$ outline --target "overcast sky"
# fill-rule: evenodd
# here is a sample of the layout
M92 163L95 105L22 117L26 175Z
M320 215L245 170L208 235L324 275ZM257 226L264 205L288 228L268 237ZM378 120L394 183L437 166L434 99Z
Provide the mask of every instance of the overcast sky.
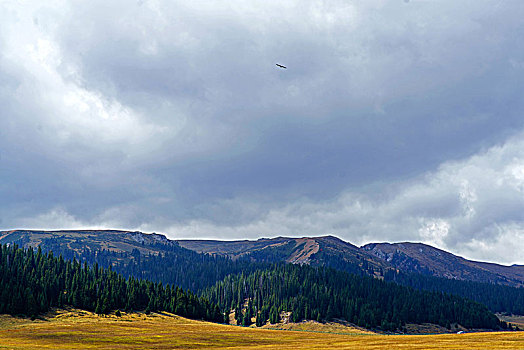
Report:
M511 264L524 261L524 2L470 0L298 1L31 1L0 1L0 229L44 229L111 228L163 233L172 238L256 239L261 237L334 235L358 245L379 241L421 241L469 258Z

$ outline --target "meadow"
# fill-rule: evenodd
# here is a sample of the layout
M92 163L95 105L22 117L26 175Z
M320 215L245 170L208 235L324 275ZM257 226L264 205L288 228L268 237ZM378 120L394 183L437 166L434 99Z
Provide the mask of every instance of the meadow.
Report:
M112 316L101 317L88 312L74 310L53 312L40 320L33 321L5 316L0 316L0 349L177 349L354 349L520 349L524 349L524 332L498 332L432 335L384 335L365 332L352 328L333 328L334 333L325 332L330 327L322 328L317 325L312 329L308 329L307 325L290 330L275 330L238 327L191 320L169 314L124 314L120 317Z

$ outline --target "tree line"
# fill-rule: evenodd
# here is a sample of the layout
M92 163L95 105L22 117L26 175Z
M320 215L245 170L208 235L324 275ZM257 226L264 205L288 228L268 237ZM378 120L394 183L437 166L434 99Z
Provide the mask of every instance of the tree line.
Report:
M524 315L524 287L519 288L490 283L457 280L412 273L404 273L391 270L384 273L384 279L388 281L422 290L437 291L461 296L478 302L486 306L493 312L497 312Z
M190 318L207 320L217 322L224 322L224 317L217 305L204 298L169 284L165 285L160 282L153 282L132 277L127 278L109 268L103 268L95 264L90 267L86 262L82 264L75 259L68 261L61 256L55 257L52 252L44 253L39 247L36 251L31 248L21 249L16 245L0 245L0 284L2 288L0 295L0 314L23 315L34 317L54 307L70 306L103 314L108 313L112 310L141 311L166 311Z
M67 247L58 239L43 239L41 246L43 251L52 251L56 256L60 255L67 260L75 259L90 265L98 264L103 267L109 267L127 277L132 277L170 284L197 293L229 275L243 272L248 273L260 268L265 268L269 264L254 262L249 259L240 259L234 261L228 257L217 255L203 254L181 247L176 243L171 245L159 244L154 245L148 244L148 248L158 248L158 254L143 254L136 247L130 252L118 252L101 249L92 249L82 246L74 250Z
M306 319L327 320L333 318L342 318L365 327L370 326L385 330L400 329L406 323L418 323L418 319L413 316L409 304L399 304L388 312L381 313L374 305L390 301L385 296L374 304L370 295L365 294L350 300L353 304L344 304L344 295L339 284L333 282L334 277L318 280L314 289L322 298L305 299L303 288L299 290L301 295L292 295L296 288L274 295L267 290L254 293L252 298L247 292L235 296L235 302L224 303L215 298L212 302L219 303L219 308L209 305L210 291L222 283L226 284L238 278L242 279L257 273L267 280L277 266L270 263L279 261L295 247L289 244L246 255L242 258L234 261L229 258L198 253L181 247L176 244L159 246L160 254L141 254L138 248L129 253L87 249L84 245L78 252L65 247L57 242L45 240L40 251L27 250L29 255L46 255L41 251L54 252L53 257L59 255L64 264L70 260L75 268L108 271L133 286L131 295L137 296L123 300L118 293L94 293L86 291L83 282L61 289L63 295L58 294L56 301L47 302L54 289L33 298L37 302L28 304L43 305L37 313L54 306L70 305L102 313L117 309L157 311L164 310L193 318L220 321L227 321L227 311L235 308L237 323L242 324L251 324L253 317L260 326L266 320L277 322L281 311L292 311L292 320ZM432 291L431 303L435 297L446 299L451 294L463 296L487 305L491 311L509 312L523 314L522 301L524 297L524 289L489 284L454 280L388 271L377 271L387 280L416 289ZM327 256L322 259L322 265L329 265L343 271L345 277L352 273L351 279L384 283L366 276L368 267L345 261L340 257ZM435 308L427 313L433 323L449 326L456 315L451 313L441 315ZM29 311L26 306L12 312L12 306L7 307L6 297L0 300L0 312L33 315L35 306ZM18 300L13 306L31 298L30 290L34 288L31 283L29 291L20 289L14 292L5 294ZM466 320L486 311L478 310L462 317L460 324L467 325L477 324ZM103 281L95 283L95 289L103 289L119 283ZM328 275L338 276L339 272L319 266L318 271L326 270ZM396 290L397 285L389 283L384 288L380 287L383 292ZM408 287L409 292L401 291L396 294L410 295L416 291ZM328 299L332 296L339 299L337 303L333 302L330 309ZM398 296L394 301L398 303L410 299ZM197 307L200 297L204 296L203 307ZM140 284L150 284L155 287L145 287ZM175 302L163 302L171 298ZM273 299L278 294L280 299ZM163 288L170 291L159 291Z
M259 269L266 269L273 263L283 262L297 246L293 242L252 252L234 261L228 257L198 253L180 246L176 243L169 245L159 243L148 244L148 248L156 248L160 254L141 254L137 248L132 253L90 249L79 243L78 251L68 248L59 237L42 240L41 246L44 251L53 251L57 256L61 255L67 260L75 259L92 265L97 264L103 267L109 267L125 276L170 284L197 293L223 279L228 275L241 273L248 274ZM329 267L361 276L378 274L388 281L422 290L442 292L467 298L485 305L493 312L498 312L524 315L524 288L518 288L496 284L447 279L422 274L398 272L391 269L378 269L369 265L365 259L361 259L358 264L347 260L340 254L327 254L322 251L316 254L312 262L315 267Z
M137 248L130 253L101 250L91 250L86 248L76 251L66 248L58 242L54 245L51 240L45 240L42 244L43 251L52 251L57 255L62 255L66 260L75 259L92 265L97 264L104 267L109 267L127 277L131 277L175 285L198 294L204 289L223 279L228 275L241 273L248 274L259 269L265 269L285 259L296 246L291 242L280 246L252 252L234 261L228 257L198 253L181 247L177 243L170 246L159 245L160 254L141 254ZM499 312L524 315L524 289L488 283L454 280L419 274L398 272L392 269L375 271L363 260L360 266L339 256L319 253L315 267L329 267L361 276L372 274L381 275L385 280L417 289L452 294L470 299L485 305L493 312Z
M291 321L296 322L307 319L315 319L319 321L342 319L367 328L377 328L386 331L400 330L407 323L433 323L450 328L454 322L469 328L499 329L505 325L483 305L463 298L439 292L422 291L369 277L363 277L328 268L319 268L286 264L277 264L268 269L255 271L249 274L230 275L202 293L204 297L217 304L224 310L235 310L235 317L239 324L247 325L252 324L252 318L256 317L257 325L265 324L268 319L272 323L278 322L282 311L291 311Z
M378 275L382 277L387 281L421 290L447 293L470 299L486 306L493 312L497 312L524 315L524 288L507 286L492 283L468 281L444 278L417 273L407 273L390 269L378 269L371 266L364 260L360 261L360 266L352 262L346 261L342 256L330 255L319 253L317 266L324 266L362 276L371 275Z

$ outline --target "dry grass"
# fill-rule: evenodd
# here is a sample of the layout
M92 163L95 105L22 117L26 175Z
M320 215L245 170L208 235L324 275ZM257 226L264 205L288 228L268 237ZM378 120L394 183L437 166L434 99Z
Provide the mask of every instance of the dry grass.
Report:
M290 323L268 324L261 328L267 329L284 330L299 331L303 331L325 333L348 334L376 334L368 330L355 327L334 322L325 323L321 323L314 321L303 321L299 323Z
M505 315L497 314L498 318L512 324L514 326L518 326L520 329L524 330L524 316L520 315Z
M70 349L74 348L93 349L275 349L283 350L290 349L462 349L524 349L524 332L510 332L433 335L414 336L365 334L334 334L299 331L287 331L246 328L194 321L167 314L163 315L125 314L120 318L114 316L106 317L99 317L91 313L72 310L56 312L46 319L33 322L4 316L0 317L0 349Z

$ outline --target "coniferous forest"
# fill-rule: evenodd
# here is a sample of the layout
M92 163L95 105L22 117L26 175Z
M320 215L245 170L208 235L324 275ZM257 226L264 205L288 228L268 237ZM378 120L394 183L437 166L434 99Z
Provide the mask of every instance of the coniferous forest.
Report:
M476 301L486 306L493 312L497 312L513 314L524 315L524 287L514 287L490 283L485 283L437 277L429 275L390 270L383 270L378 273L387 281L421 290L447 293ZM316 265L316 267L330 267L337 270L342 271L361 276L365 276L373 273L371 267L366 275L367 265L364 261L363 266L359 266L347 261L340 257L318 253L322 255L321 256L322 265Z
M268 264L251 262L250 260L244 259L234 261L227 257L216 255L201 254L181 247L177 244L170 246L162 245L158 247L163 251L159 255L147 254L141 254L139 250L135 249L131 252L114 252L106 250L95 250L84 249L79 252L69 249L64 249L63 246L45 241L41 248L45 251L51 251L56 255L60 255L69 260L76 259L91 265L97 264L103 267L109 267L127 277L133 277L173 285L197 293L203 289L214 284L228 275L242 272L246 273L269 266Z
M52 252L44 253L39 249L35 251L30 248L26 250L20 249L15 245L11 246L0 245L0 284L2 288L0 295L0 314L25 315L33 317L54 307L70 306L103 314L119 309L130 311L166 311L190 318L219 322L223 322L224 318L216 305L190 292L186 292L178 287L137 279L133 277L126 278L110 269L101 268L96 264L91 267L75 260L67 261L61 257L55 257Z
M291 321L310 319L321 321L340 319L365 327L392 331L401 330L406 323L434 323L450 328L455 322L469 328L497 329L506 326L482 304L452 294L457 291L472 294L476 284L460 281L452 281L439 287L438 279L404 275L385 274L385 280L395 280L395 283L331 268L304 266L280 263L254 262L249 257L233 261L229 258L201 254L176 246L166 253L155 255L141 255L137 249L131 253L102 251L93 252L87 251L80 255L65 251L57 258L52 251L19 249L17 245L0 246L0 281L3 287L0 297L0 313L35 316L54 307L71 306L103 314L118 309L130 311L166 311L190 318L222 322L228 322L229 311L234 310L237 324L250 325L256 320L257 327L268 322L277 323L282 311L291 312ZM500 308L519 307L522 289L491 285L480 283L483 294L496 301L494 291L506 291L498 295Z
M248 274L260 269L267 269L286 255L281 252L286 246L264 251L264 256L259 252L251 253L240 259L234 261L227 257L214 255L202 254L175 245L168 248L161 246L165 252L157 255L143 255L136 249L132 253L120 252L113 252L105 250L97 251L84 250L80 253L62 248L58 245L51 247L48 243L41 248L45 251L53 251L56 255L60 254L66 259L75 259L92 265L97 264L103 267L111 266L113 270L122 274L126 277L133 277L177 286L191 291L198 294L204 289L213 285L227 276L241 273ZM467 298L485 305L493 312L501 312L524 315L524 288L520 288L491 284L442 278L419 274L409 274L391 270L382 272L384 280L421 290L442 292ZM337 258L325 256L324 261L325 265L316 267L328 267L360 276L366 276L359 266Z
M281 311L291 311L292 322L296 322L306 319L315 319L319 321L328 321L336 318L345 320L367 328L380 328L386 331L398 330L407 323L433 323L450 328L452 323L458 323L468 328L482 328L497 329L504 326L485 306L469 300L444 293L421 291L368 277L362 277L331 269L286 264L288 265L275 265L269 269L256 271L247 275L242 274L228 277L203 293L205 297L219 305L223 309L234 309L237 322L244 325L250 325L252 317L256 317L257 325L262 325L268 318L272 324L278 322Z
M524 288L519 288L495 284L456 280L413 273L409 274L392 271L388 271L384 275L385 280L406 286L421 290L443 292L461 296L478 302L486 306L493 312L502 312L512 314L524 315Z

